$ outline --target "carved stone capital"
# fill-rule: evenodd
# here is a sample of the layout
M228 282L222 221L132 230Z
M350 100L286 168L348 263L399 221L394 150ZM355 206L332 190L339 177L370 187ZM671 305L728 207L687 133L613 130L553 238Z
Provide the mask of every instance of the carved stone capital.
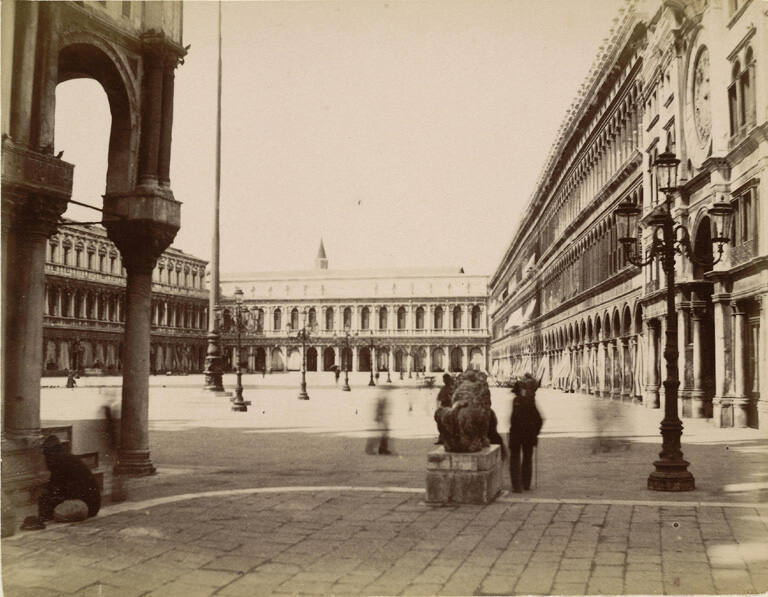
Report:
M158 257L169 247L179 229L165 223L146 220L131 220L129 221L111 222L107 223L108 236L119 248L126 270L132 273L151 273L155 267Z

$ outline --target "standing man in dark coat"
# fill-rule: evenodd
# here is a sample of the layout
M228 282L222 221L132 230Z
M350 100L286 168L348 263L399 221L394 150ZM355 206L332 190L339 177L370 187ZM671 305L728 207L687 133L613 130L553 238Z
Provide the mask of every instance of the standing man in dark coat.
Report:
M532 474L532 462L533 450L537 443L538 435L542 426L543 420L535 404L535 393L538 386L537 381L531 374L527 373L513 384L512 390L515 394L512 411L509 438L510 460L510 474L513 490L517 494L530 489ZM522 451L522 467L520 457Z

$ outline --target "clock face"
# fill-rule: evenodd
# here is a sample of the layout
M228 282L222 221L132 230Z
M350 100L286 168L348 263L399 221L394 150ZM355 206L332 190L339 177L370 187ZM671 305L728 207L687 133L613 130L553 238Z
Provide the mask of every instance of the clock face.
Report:
M693 74L692 97L694 122L698 137L699 144L702 148L709 142L711 133L711 116L710 93L709 62L709 57L707 47L702 47L698 54L695 65Z

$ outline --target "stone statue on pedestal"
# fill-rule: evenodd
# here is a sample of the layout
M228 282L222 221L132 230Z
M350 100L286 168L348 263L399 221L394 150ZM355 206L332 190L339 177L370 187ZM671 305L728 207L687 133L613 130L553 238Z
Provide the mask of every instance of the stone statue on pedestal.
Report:
M477 452L490 445L488 436L491 417L491 397L486 374L472 369L468 369L458 377L452 397L452 405L448 407L438 407L435 413L435 420L444 443L445 452Z

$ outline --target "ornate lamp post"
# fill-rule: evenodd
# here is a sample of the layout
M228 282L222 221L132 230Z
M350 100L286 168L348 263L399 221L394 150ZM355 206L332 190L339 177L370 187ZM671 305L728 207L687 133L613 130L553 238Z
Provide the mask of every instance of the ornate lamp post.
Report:
M296 337L301 340L302 348L302 377L298 399L309 400L308 394L306 390L306 342L311 337L311 333L316 328L316 324L307 324L307 309L305 308L302 314L303 323L301 328L296 333Z
M350 346L350 339L353 335L348 324L344 324L344 334L338 337L334 332L334 338L338 341L342 343L347 353L351 355ZM342 363L344 366L344 372L345 376L344 380L344 384L342 388L343 391L351 391L348 381L348 372L349 366L348 359L343 357L346 353L342 352Z
M236 340L237 356L236 371L237 379L235 391L235 396L231 409L237 412L246 412L249 402L244 401L243 396L242 375L241 364L242 360L241 355L241 331L244 327L242 301L243 303L243 292L239 287L234 293L236 302L235 306L234 323L236 334Z
M615 210L620 229L619 240L628 261L640 267L651 264L654 259L659 259L666 277L666 336L664 354L666 365L666 377L663 383L665 390L665 413L660 427L662 438L662 449L647 482L649 489L660 491L686 491L695 489L695 478L687 469L688 463L683 457L681 449L682 423L678 415L678 390L679 386L678 361L677 313L675 306L675 252L686 256L695 263L711 267L722 259L723 245L727 243L732 210L731 205L723 201L715 202L709 210L713 225L712 243L717 245L718 258L703 262L695 257L687 229L682 225L676 223L672 216L673 196L677 189L677 172L679 161L672 152L665 152L659 155L654 165L658 190L666 198L641 220L642 225L653 230L651 246L645 259L637 253L637 235L641 207L625 199ZM626 227L621 230L621 219Z
M370 364L370 377L369 386L375 386L374 377L374 369L375 365L374 360L374 333L372 329L370 332L369 356Z

